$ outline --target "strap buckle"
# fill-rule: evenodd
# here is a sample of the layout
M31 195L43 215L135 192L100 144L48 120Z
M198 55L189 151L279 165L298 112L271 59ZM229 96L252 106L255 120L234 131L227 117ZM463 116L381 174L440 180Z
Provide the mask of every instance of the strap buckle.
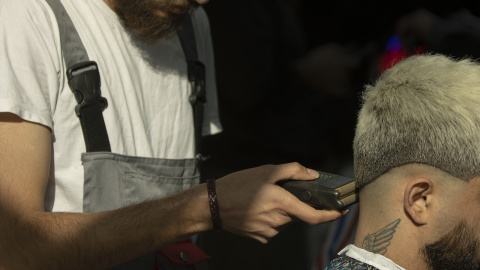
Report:
M206 101L205 78L205 67L203 63L197 60L198 61L188 61L188 76L189 80L192 84L192 92L190 97L190 101L192 105L196 105L198 101L205 105Z
M101 90L100 88L101 84L99 70L96 62L92 61L84 61L86 62L81 62L70 67L67 71L68 82L78 104L75 108L75 111L78 117L81 117L81 111L86 107L99 103L103 104L101 109L104 110L108 105L107 99L101 96Z

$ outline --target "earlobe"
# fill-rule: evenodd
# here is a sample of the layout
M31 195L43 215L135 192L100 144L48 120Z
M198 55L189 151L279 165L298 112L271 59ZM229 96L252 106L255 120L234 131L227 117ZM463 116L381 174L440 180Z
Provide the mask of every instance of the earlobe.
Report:
M406 212L410 217L412 221L419 225L424 225L428 223L429 206L428 201L429 197L433 190L433 183L430 179L421 177L423 178L416 178L409 181L405 189L404 196L404 208Z

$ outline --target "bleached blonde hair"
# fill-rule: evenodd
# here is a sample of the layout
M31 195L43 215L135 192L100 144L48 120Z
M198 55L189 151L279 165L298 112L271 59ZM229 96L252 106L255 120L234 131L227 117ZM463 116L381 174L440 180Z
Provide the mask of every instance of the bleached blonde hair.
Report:
M408 164L416 163L430 165L461 179L467 181L480 174L480 65L471 59L454 59L441 55L430 54L413 56L403 60L382 74L374 85L367 85L363 94L363 104L358 117L354 143L354 167L358 188L362 188L393 168Z

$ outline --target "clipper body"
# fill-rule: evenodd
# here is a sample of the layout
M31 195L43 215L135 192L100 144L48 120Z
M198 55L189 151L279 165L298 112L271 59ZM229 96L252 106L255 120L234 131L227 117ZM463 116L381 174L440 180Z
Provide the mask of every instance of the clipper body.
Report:
M318 178L310 181L305 181L287 180L277 183L302 201L317 209L333 210L332 209L340 210L353 204L358 202L358 192L355 185L355 180L350 178L318 171L320 175Z

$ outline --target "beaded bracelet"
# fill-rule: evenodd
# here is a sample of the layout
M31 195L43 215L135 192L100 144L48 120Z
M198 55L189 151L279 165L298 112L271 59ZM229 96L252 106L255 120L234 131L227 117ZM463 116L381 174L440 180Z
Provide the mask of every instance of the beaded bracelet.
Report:
M210 179L206 181L207 185L209 202L210 209L213 226L215 230L221 230L222 228L220 216L219 212L219 208L217 198L215 184L215 179Z

